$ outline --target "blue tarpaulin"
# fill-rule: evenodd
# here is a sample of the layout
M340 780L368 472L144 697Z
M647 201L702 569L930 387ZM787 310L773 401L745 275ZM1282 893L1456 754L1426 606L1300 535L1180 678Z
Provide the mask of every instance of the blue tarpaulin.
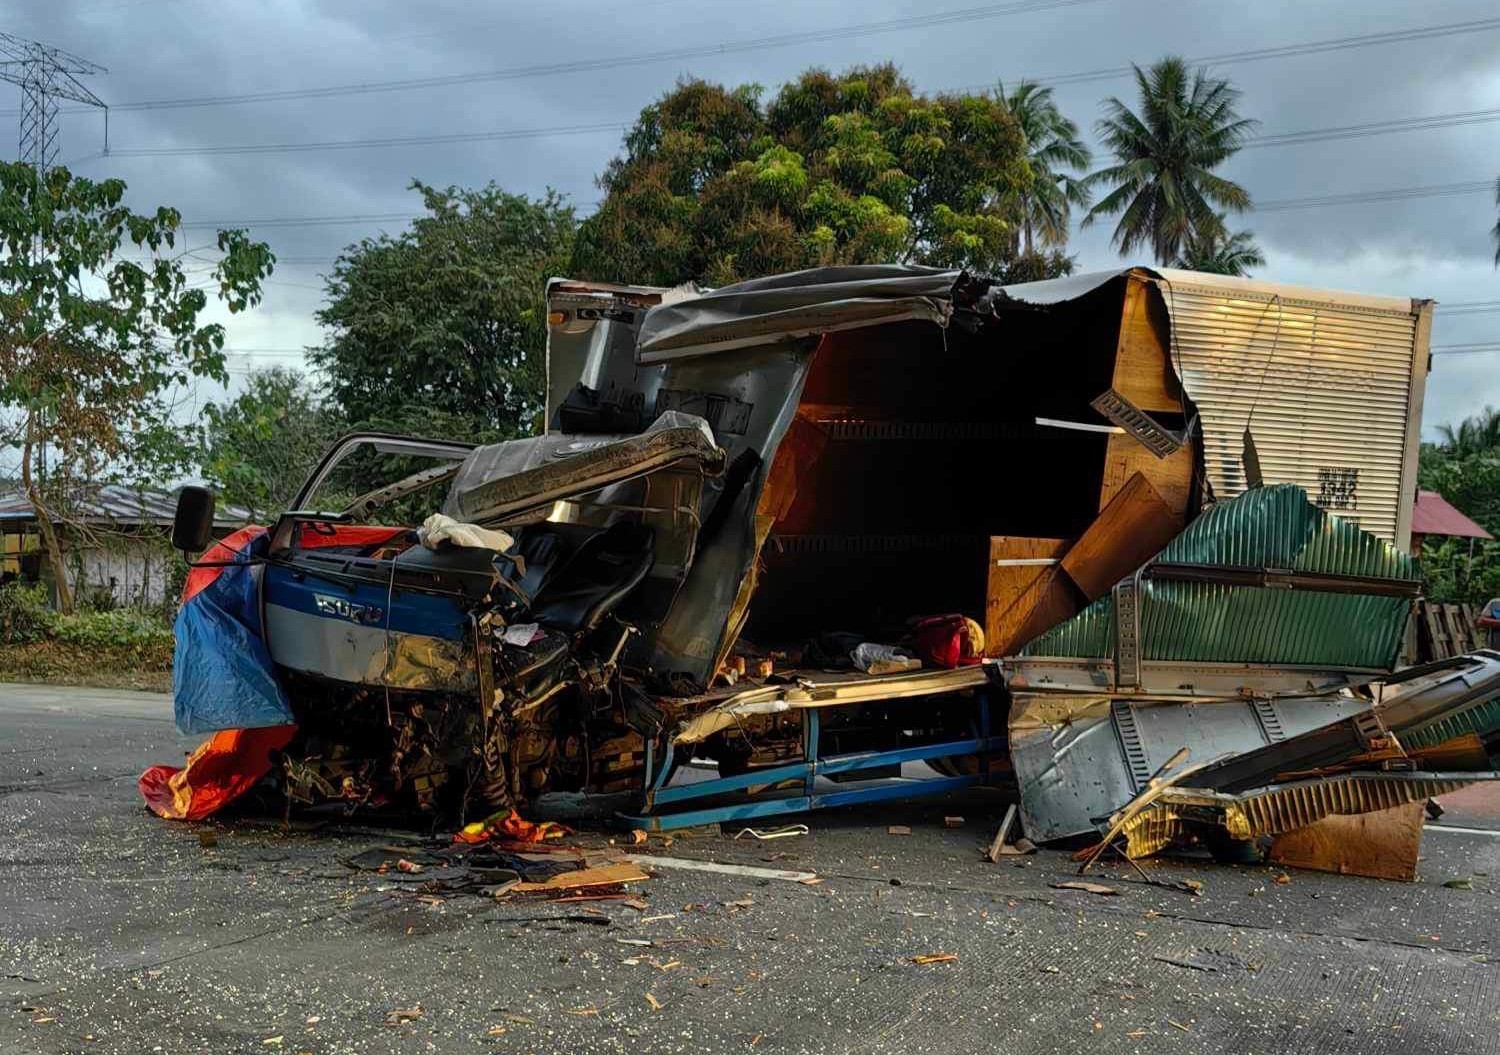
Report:
M226 567L194 569L174 625L175 644L173 676L174 709L177 728L185 735L294 724L290 703L276 677L272 660L263 638L258 598L261 567L252 560L264 555L269 539L263 528L239 532L203 556L205 561L234 561Z

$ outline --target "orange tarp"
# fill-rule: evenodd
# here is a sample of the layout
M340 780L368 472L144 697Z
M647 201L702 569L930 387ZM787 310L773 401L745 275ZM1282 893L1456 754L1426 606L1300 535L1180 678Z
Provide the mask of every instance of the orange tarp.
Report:
M182 820L200 820L212 814L253 787L272 767L271 753L286 747L297 731L297 726L278 726L265 728L219 731L189 756L184 767L156 766L147 769L139 778L138 787L149 808L163 818Z

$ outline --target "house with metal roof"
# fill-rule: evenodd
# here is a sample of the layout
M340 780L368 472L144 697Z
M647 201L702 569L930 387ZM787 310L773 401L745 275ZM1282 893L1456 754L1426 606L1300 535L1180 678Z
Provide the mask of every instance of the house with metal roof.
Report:
M78 597L106 598L119 605L155 605L167 600L172 555L169 542L176 497L165 491L105 483L77 489L70 497L61 517L54 516L69 581ZM22 490L0 491L0 582L16 579L51 582L55 577L38 533L35 508ZM250 518L247 510L220 504L215 519L215 534L221 536L243 526Z

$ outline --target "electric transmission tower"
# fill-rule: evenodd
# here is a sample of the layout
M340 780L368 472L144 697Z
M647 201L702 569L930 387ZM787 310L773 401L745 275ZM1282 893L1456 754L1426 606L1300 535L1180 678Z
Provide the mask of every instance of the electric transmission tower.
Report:
M57 152L57 100L65 99L100 108L105 111L105 150L108 151L108 107L76 79L78 75L106 73L105 68L62 50L0 32L0 79L18 85L22 90L19 133L19 158L43 172L53 167Z

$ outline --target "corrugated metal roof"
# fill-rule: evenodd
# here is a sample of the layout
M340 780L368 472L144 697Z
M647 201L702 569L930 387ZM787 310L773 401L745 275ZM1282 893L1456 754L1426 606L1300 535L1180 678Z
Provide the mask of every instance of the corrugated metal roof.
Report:
M1432 535L1492 539L1492 535L1445 500L1437 491L1419 491L1413 512L1412 531L1413 535Z
M69 516L84 523L101 526L120 525L143 525L170 526L175 515L176 494L154 489L138 489L116 484L105 483L78 490L71 498ZM0 521L26 521L34 518L34 507L22 492L16 490L0 494ZM239 527L250 521L250 511L231 505L217 504L215 514L215 527Z
M1140 653L1146 660L1256 663L1375 668L1393 665L1411 602L1403 597L1149 579L1140 584ZM1414 560L1385 541L1312 504L1300 487L1286 484L1256 489L1213 507L1188 526L1152 563L1205 564L1379 578L1409 583L1419 577ZM1113 596L1106 596L1026 646L1021 655L1105 659L1114 652L1115 617Z

